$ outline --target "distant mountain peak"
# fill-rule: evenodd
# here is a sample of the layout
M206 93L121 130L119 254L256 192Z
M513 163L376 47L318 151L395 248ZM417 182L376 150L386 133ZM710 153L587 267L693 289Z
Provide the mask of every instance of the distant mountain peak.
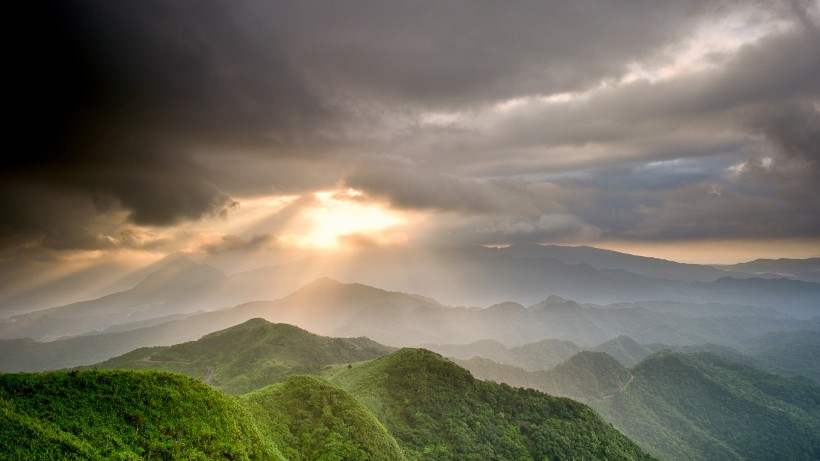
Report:
M580 305L575 301L566 299L556 295L550 295L547 299L538 304L534 305L530 309L535 311L542 310L569 309L580 309Z
M488 311L491 310L503 312L517 312L524 311L525 307L518 303L514 302L507 301L507 302L498 303L491 306L487 308Z
M570 301L566 299L556 295L550 295L545 301L546 304L565 304L573 301Z
M318 278L312 282L305 286L339 286L343 284L337 280L326 276Z

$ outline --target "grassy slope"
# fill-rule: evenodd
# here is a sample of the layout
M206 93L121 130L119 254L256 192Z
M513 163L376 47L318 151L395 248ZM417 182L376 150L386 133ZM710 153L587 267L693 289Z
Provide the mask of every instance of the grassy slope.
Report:
M240 397L232 396L210 388L200 381L178 374L153 371L90 371L82 371L0 375L0 459L41 460L89 459L94 460L123 459L155 459L318 460L330 461L405 460L403 452L391 435L366 408L345 391L335 388L315 377L299 376Z
M273 442L263 437L249 415L235 399L211 388L198 380L176 374L157 372L118 371L83 371L34 374L0 374L0 436L1 452L9 459L283 459Z
M599 409L631 438L664 459L761 459L820 459L820 387L809 382L789 379L765 373L744 365L728 361L712 354L683 354L663 352L649 358L633 369L634 382Z
M320 458L324 454L333 454L334 458L327 457L321 459L368 460L405 460L403 453L395 440L378 420L360 403L348 393L332 386L316 377L294 376L284 382L255 391L240 398L270 438L281 441L285 447L283 451L289 460L294 461Z
M553 370L532 372L482 359L461 362L478 377L534 388L550 394L570 397L586 402L602 414L625 434L650 452L665 460L762 459L820 459L820 387L806 379L792 379L769 374L710 353L681 353L665 351L652 356L629 372L612 359L600 353L579 354Z
M537 392L476 380L465 370L436 354L422 349L404 349L372 361L350 367L339 367L327 376L331 382L350 392L374 413L399 441L411 459L464 460L506 459L512 460L546 459L650 459L636 445L605 422L589 407L567 399L556 398Z
M242 394L281 381L292 375L317 373L326 365L372 359L394 350L365 338L329 338L313 334L294 326L283 324L273 324L261 319L253 319L239 325L207 335L198 340L168 347L143 348L98 364L98 368L157 369L182 373L193 377L208 378L209 383L229 393Z

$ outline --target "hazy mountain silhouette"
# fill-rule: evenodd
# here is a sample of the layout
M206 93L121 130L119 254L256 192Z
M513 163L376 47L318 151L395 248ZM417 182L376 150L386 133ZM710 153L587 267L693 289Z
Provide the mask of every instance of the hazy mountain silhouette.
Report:
M820 282L820 259L819 257L804 259L758 259L753 261L731 265L722 266L720 267L735 274L747 274L759 277L769 277L790 278L810 282Z
M515 322L524 312L508 302L537 303L553 295L583 303L599 304L673 302L665 305L665 312L672 313L674 302L733 305L743 317L753 312L747 306L758 306L757 316L775 317L773 310L800 318L820 317L820 284L786 279L741 279L725 277L710 281L687 281L718 270L585 247L536 246L493 249L474 247L442 250L434 255L392 252L364 253L353 259L317 258L247 271L228 276L211 267L181 257L149 274L133 288L96 299L34 312L0 320L0 338L32 338L43 340L101 331L116 326L118 330L143 327L142 321L174 315L186 315L199 311L214 311L253 301L277 300L319 277L330 276L427 296L457 305L485 305L502 301L493 311L501 322ZM601 327L588 322L583 326L588 333L582 341L599 342ZM509 344L521 344L552 336L548 334L534 335L525 330ZM408 338L400 344L418 344L422 342L451 342L450 338ZM726 314L730 307L711 306L702 312ZM572 315L583 317L584 312L566 310L565 325ZM654 277L613 268L621 265ZM660 307L643 304L649 310L659 311ZM512 338L514 328L508 330L503 337ZM571 263L555 259L556 255ZM662 275L679 279L666 279Z
M180 257L151 273L141 282L131 289L92 300L37 311L3 320L0 324L0 338L19 338L28 337L46 340L104 329L114 325L186 312L170 306L167 301L187 289L225 276L217 269L207 265L196 263L187 257Z
M820 330L820 319L798 320L785 317L739 316L735 307L728 309L732 315L704 316L705 306L691 305L692 315L679 315L687 310L683 304L676 304L675 313L659 312L631 305L599 306L583 305L555 296L527 308L513 303L500 304L487 309L444 306L427 297L384 290L360 284L344 284L325 278L316 281L279 300L250 302L229 309L187 315L183 318L135 330L85 336L47 343L32 343L25 340L5 341L0 352L0 369L7 371L44 369L94 363L141 346L167 345L198 338L205 334L258 317L272 322L293 324L319 334L338 337L367 336L381 343L397 347L427 344L466 344L484 339L492 339L514 347L547 339L568 341L589 348L620 335L628 335L642 344L657 343L676 345L714 343L737 347L747 340L775 331Z

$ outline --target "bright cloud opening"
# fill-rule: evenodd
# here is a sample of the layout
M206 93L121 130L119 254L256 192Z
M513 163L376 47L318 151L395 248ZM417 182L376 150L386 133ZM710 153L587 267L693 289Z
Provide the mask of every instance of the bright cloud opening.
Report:
M294 223L290 232L282 236L282 241L304 248L324 249L341 247L346 239L357 237L379 243L393 243L404 235L396 231L396 227L406 222L405 218L381 204L367 201L362 192L352 189L336 191L325 191L314 194L318 202L313 206L306 209Z

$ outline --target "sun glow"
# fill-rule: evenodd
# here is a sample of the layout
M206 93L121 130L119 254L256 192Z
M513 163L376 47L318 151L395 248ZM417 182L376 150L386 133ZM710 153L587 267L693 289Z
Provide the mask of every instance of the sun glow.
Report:
M348 190L319 192L315 194L316 204L304 210L297 226L296 232L283 236L283 240L303 248L337 248L343 246L344 242L352 240L383 244L396 242L404 238L404 234L396 228L406 222L405 218L381 204L369 201L359 190L347 189Z

